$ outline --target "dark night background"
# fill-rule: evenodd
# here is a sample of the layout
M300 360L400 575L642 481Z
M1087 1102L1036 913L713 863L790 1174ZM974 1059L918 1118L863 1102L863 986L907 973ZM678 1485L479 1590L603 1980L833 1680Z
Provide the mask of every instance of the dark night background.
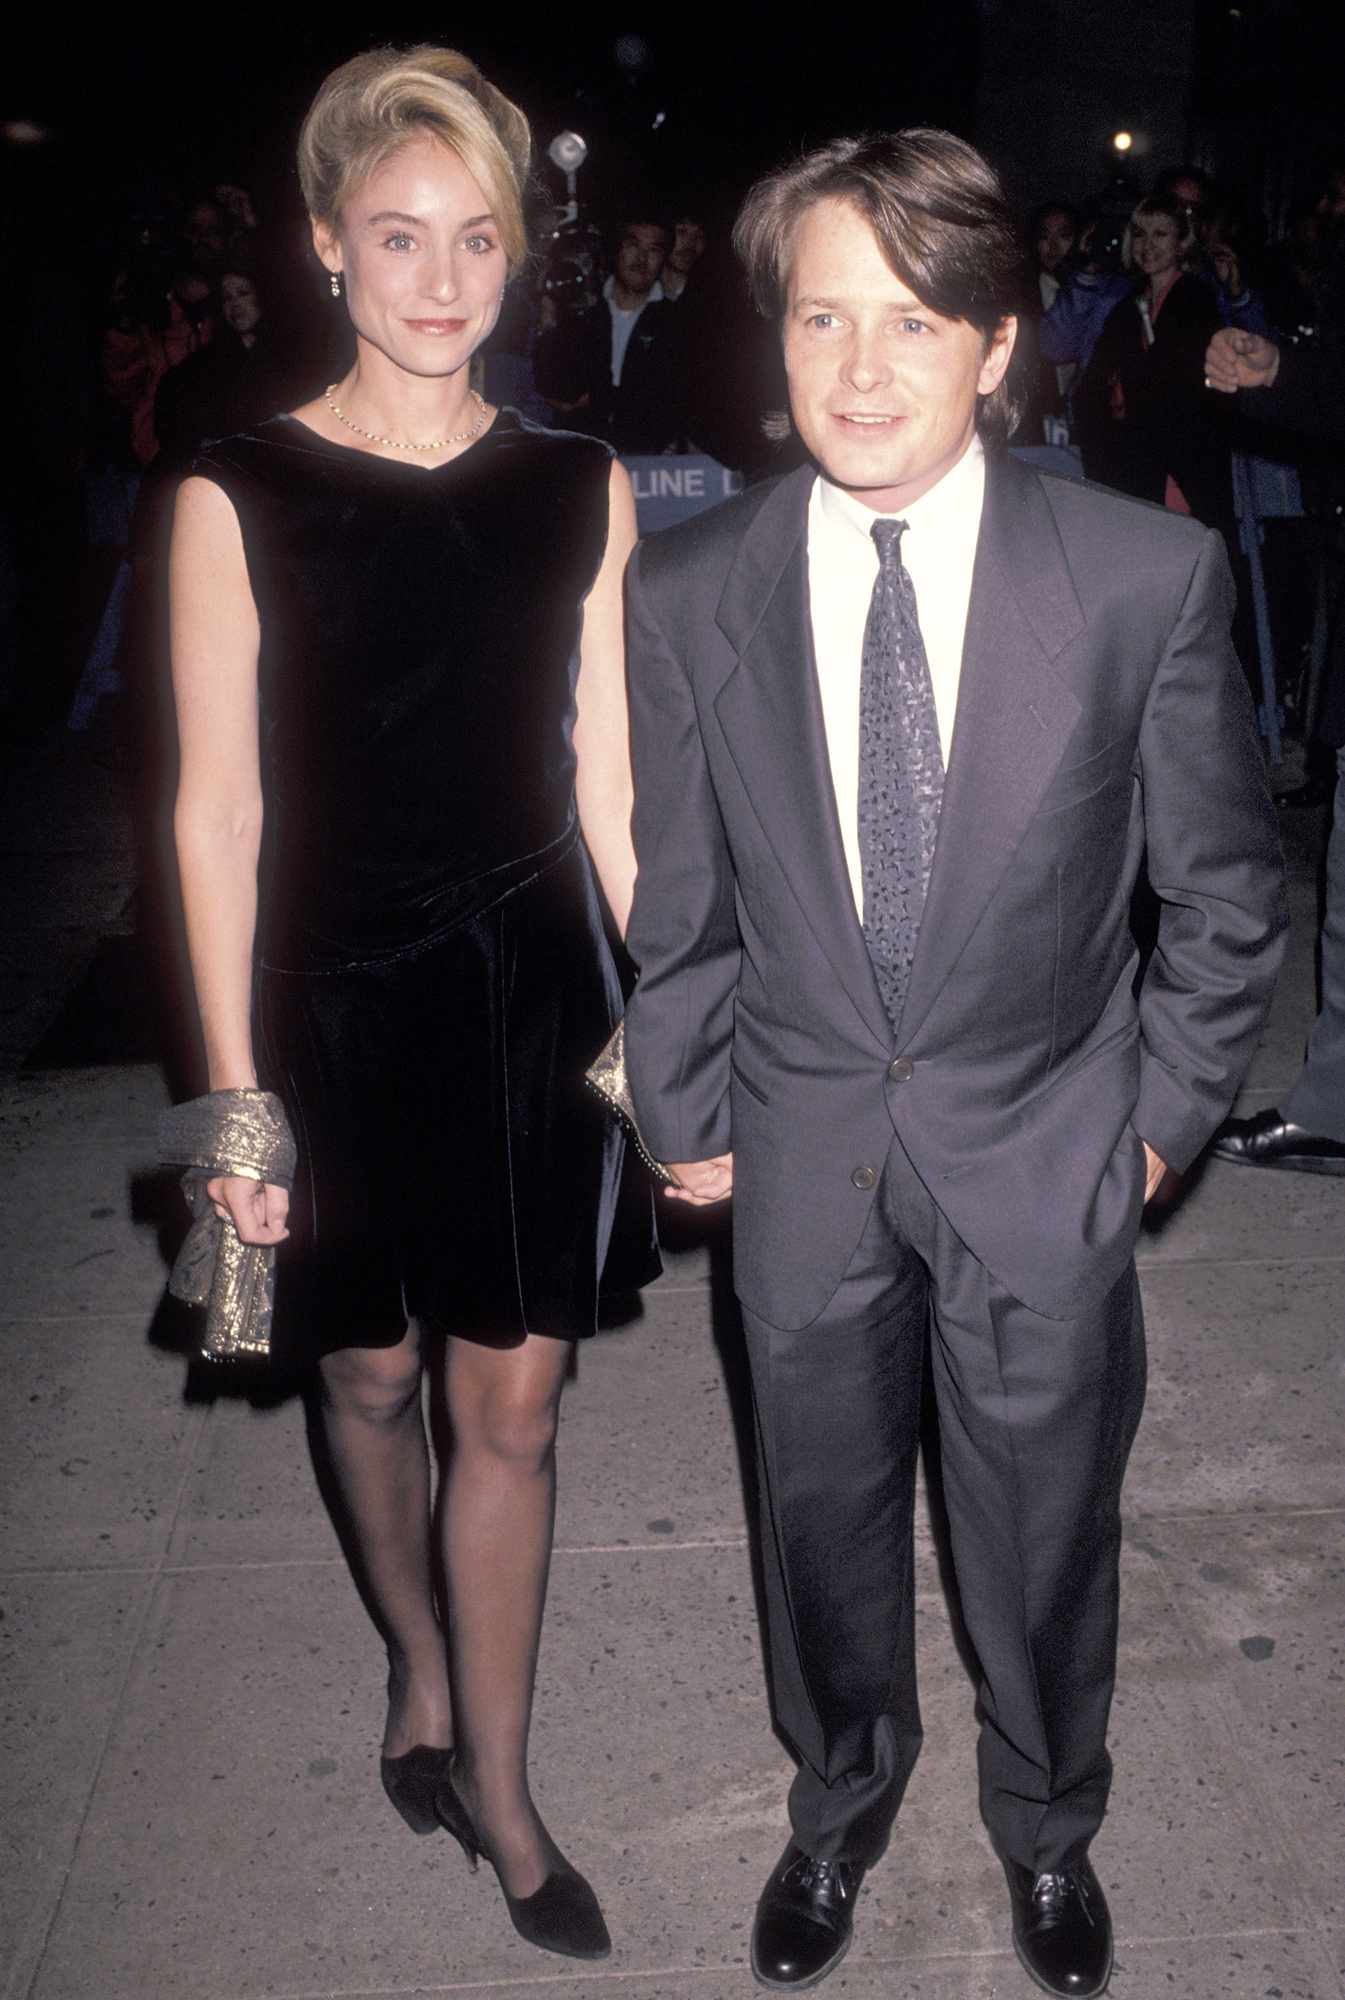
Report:
M348 54L379 42L445 41L465 48L531 115L541 148L562 125L581 129L594 149L582 191L594 200L633 172L671 193L693 184L731 204L751 175L796 148L844 130L916 122L946 123L987 147L1026 202L1054 193L1084 196L1099 182L1112 130L1133 128L1140 177L1189 153L1275 210L1341 136L1341 7L1310 0L1130 0L1123 6L1086 0L943 0L858 13L757 14L745 19L672 8L646 14L559 10L551 22L508 28L504 9L483 16L432 9L332 11L317 26L227 8L170 18L154 33L129 18L83 26L66 46L31 19L7 45L0 87L0 118L29 120L51 134L46 143L4 147L6 233L48 253L97 247L103 222L164 184L244 180L270 219L298 209L291 150L301 113L322 75ZM617 60L620 39L643 43L643 63Z
M771 26L768 17L736 26L670 10L653 18L560 9L553 24L504 29L505 9L482 18L425 8L331 13L316 27L212 11L206 24L186 23L160 40L95 27L60 59L28 29L27 46L10 57L0 91L4 118L28 118L58 134L58 144L25 149L46 159L22 163L113 200L148 174L209 182L224 175L249 182L273 202L280 189L297 206L292 170L293 141L305 106L328 69L363 46L431 40L462 47L529 113L541 148L566 125L582 130L594 149L593 178L634 167L665 186L742 180L796 146L857 125L925 120L966 126L974 106L980 21L974 0L953 0L937 9L892 9L885 25L842 56L824 54L814 35Z

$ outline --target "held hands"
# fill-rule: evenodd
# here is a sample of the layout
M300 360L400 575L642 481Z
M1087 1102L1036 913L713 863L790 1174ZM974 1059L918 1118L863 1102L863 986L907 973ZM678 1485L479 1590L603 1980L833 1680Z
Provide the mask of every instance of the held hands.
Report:
M217 1176L206 1182L206 1191L220 1219L232 1223L239 1240L244 1244L274 1245L288 1237L287 1219L290 1194L286 1188L245 1177Z
M704 1161L692 1163L668 1163L668 1171L675 1176L679 1185L665 1188L668 1198L700 1206L710 1205L728 1198L733 1191L733 1159L730 1153Z
M1280 362L1280 349L1264 336L1228 326L1215 333L1207 348L1204 365L1206 386L1221 393L1232 394L1238 390L1270 387L1276 379Z
M729 1198L733 1185L733 1161L732 1153L696 1163L668 1163L668 1170L675 1175L679 1185L664 1189L667 1197L702 1207ZM1146 1166L1145 1197L1146 1204L1155 1196L1169 1170L1166 1163L1154 1149L1142 1141Z

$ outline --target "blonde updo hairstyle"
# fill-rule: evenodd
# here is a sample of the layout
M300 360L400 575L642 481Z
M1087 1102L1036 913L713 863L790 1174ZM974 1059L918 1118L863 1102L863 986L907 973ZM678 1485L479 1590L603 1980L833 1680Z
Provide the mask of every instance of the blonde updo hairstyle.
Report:
M306 116L299 137L298 168L303 195L313 223L335 233L342 209L355 189L404 145L429 134L458 154L485 194L512 274L528 254L524 206L531 159L531 133L525 114L457 51L424 43L409 49L378 48L354 57L327 76Z

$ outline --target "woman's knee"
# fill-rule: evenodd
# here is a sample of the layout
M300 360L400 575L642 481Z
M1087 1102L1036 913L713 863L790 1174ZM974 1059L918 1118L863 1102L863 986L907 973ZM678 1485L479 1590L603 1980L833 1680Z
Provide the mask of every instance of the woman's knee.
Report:
M540 1470L549 1461L555 1446L559 1409L559 1392L514 1385L496 1385L454 1412L454 1435L460 1447L481 1452L525 1470Z
M393 1423L419 1402L421 1389L421 1363L418 1345L409 1339L394 1347L370 1349L346 1348L327 1354L321 1362L321 1373L325 1401L339 1412L359 1416L370 1422Z

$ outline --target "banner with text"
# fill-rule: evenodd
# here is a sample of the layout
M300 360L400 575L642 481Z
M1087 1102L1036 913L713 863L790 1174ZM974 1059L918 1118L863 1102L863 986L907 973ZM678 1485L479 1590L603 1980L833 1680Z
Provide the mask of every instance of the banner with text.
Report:
M631 475L637 507L638 528L641 536L647 536L720 503L742 489L742 475L701 454L627 455L621 459Z

